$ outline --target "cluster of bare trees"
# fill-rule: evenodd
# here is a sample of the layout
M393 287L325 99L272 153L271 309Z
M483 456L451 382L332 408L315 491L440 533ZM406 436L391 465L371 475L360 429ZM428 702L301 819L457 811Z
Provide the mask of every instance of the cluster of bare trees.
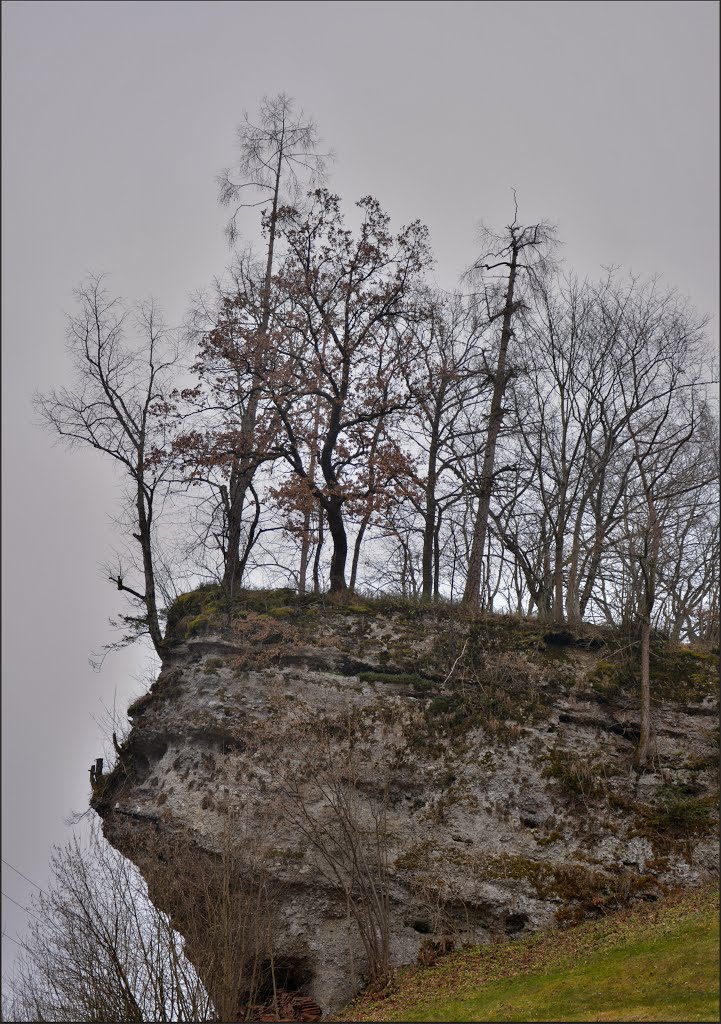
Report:
M499 236L485 231L482 253L457 293L442 293L427 283L431 258L426 229L417 221L396 232L376 199L364 197L350 218L323 184L325 168L315 127L283 96L264 102L257 125L247 118L239 130L240 162L220 177L220 200L233 208L228 237L235 241L243 208L260 207L264 250L237 249L230 272L195 302L180 346L150 306L127 312L98 278L83 286L69 332L77 385L37 399L44 421L71 444L88 444L117 460L130 482L126 512L130 549L107 574L141 608L125 621L162 647L161 613L181 581L217 579L231 597L242 585L288 583L299 590L390 590L429 601L461 599L466 606L534 613L559 625L588 619L663 629L677 638L711 638L718 633L718 423L702 318L657 280L646 281L611 270L598 282L577 280L554 261L555 233L546 223L523 225L517 215Z
M274 1020L316 1020L322 1015L319 1005L302 991L313 978L303 946L281 952L280 934L287 916L283 881L268 869L275 847L256 822L227 813L214 852L202 851L173 837L160 837L144 867L145 876L102 837L98 823L52 853L50 884L31 901L29 926L3 997L3 1019L19 1021L128 1021L139 1022ZM340 893L347 907L349 932L349 970L354 990L360 981L378 985L386 983L391 965L387 804L384 796L370 802L362 796L361 762L354 748L351 718L342 723L348 742L339 744L330 733L316 736L300 763L283 775L278 795L284 818L307 849L322 878ZM354 934L361 940L356 964Z
M197 1021L217 1019L204 987L185 954L182 939L173 929L167 916L157 911L147 897L146 885L132 864L105 842L96 828L84 843L77 836L65 847L56 849L51 862L52 884L33 901L33 914L13 978L4 993L3 1019L19 1021Z
M53 850L50 885L33 900L29 927L3 998L3 1019L16 1021L135 1022L233 1021L256 1019L265 1010L267 1019L281 1019L281 1002L293 985L288 963L276 956L279 901L279 883L270 878L263 862L265 846L242 838L239 822L228 817L216 856L181 847L160 849L164 859L149 876L154 901L172 910L173 919L150 900L146 883L135 865L104 840L96 823L82 840L77 834L67 845ZM172 873L163 868L172 859ZM183 937L175 928L180 922Z

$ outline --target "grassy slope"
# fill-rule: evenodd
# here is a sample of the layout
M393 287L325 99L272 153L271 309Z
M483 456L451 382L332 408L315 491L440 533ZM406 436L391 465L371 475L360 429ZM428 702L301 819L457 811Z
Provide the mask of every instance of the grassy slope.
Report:
M676 894L656 904L645 904L628 911L562 931L453 953L433 968L409 968L398 972L391 993L382 999L362 996L335 1020L374 1021L719 1021L719 945L718 892L707 890Z

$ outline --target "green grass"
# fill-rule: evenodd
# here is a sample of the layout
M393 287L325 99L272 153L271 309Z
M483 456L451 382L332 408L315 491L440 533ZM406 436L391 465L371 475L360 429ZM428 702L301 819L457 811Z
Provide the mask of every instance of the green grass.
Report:
M569 929L523 940L465 950L450 955L433 968L409 968L399 972L386 998L360 997L336 1020L429 1021L719 1021L719 947L718 892L706 890L685 893Z

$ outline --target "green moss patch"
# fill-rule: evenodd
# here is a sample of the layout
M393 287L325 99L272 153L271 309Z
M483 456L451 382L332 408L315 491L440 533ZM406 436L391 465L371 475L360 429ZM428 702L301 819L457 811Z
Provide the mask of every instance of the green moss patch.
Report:
M575 923L589 916L597 916L619 908L640 897L657 895L659 885L654 877L623 869L612 871L576 862L560 862L536 859L518 855L505 854L490 857L478 866L479 878L526 880L540 899L559 898L565 903L555 915L561 924Z
M168 609L165 640L169 644L180 642L190 636L200 633L213 626L227 606L220 586L207 584L177 598Z
M679 703L697 703L717 693L719 660L717 656L687 647L672 644L655 635L651 644L650 663L651 691L655 699L673 701ZM629 654L629 648L614 654L612 648L607 655L596 664L587 677L588 682L595 692L610 702L624 696L632 696L636 698L640 691L640 674L637 654Z

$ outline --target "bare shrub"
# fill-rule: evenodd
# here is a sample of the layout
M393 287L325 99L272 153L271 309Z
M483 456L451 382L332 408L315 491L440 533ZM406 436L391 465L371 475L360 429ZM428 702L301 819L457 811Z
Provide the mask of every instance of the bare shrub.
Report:
M218 1021L254 1020L259 1007L268 1003L279 1013L281 992L288 983L288 964L275 956L280 894L278 881L270 876L264 860L265 848L255 829L252 835L246 824L228 813L220 842L220 852L216 854L185 845L165 848L150 889L160 905L172 907L173 917L184 936L189 954L212 1000Z
M389 903L387 795L382 785L380 800L363 796L359 754L353 743L353 730L348 728L348 745L339 744L336 728L314 740L300 767L288 772L283 784L284 811L288 821L304 838L316 856L317 865L324 878L343 893L349 920L355 924L366 954L369 985L380 986L388 980L390 969L390 914ZM355 981L355 970L351 951L351 977Z

